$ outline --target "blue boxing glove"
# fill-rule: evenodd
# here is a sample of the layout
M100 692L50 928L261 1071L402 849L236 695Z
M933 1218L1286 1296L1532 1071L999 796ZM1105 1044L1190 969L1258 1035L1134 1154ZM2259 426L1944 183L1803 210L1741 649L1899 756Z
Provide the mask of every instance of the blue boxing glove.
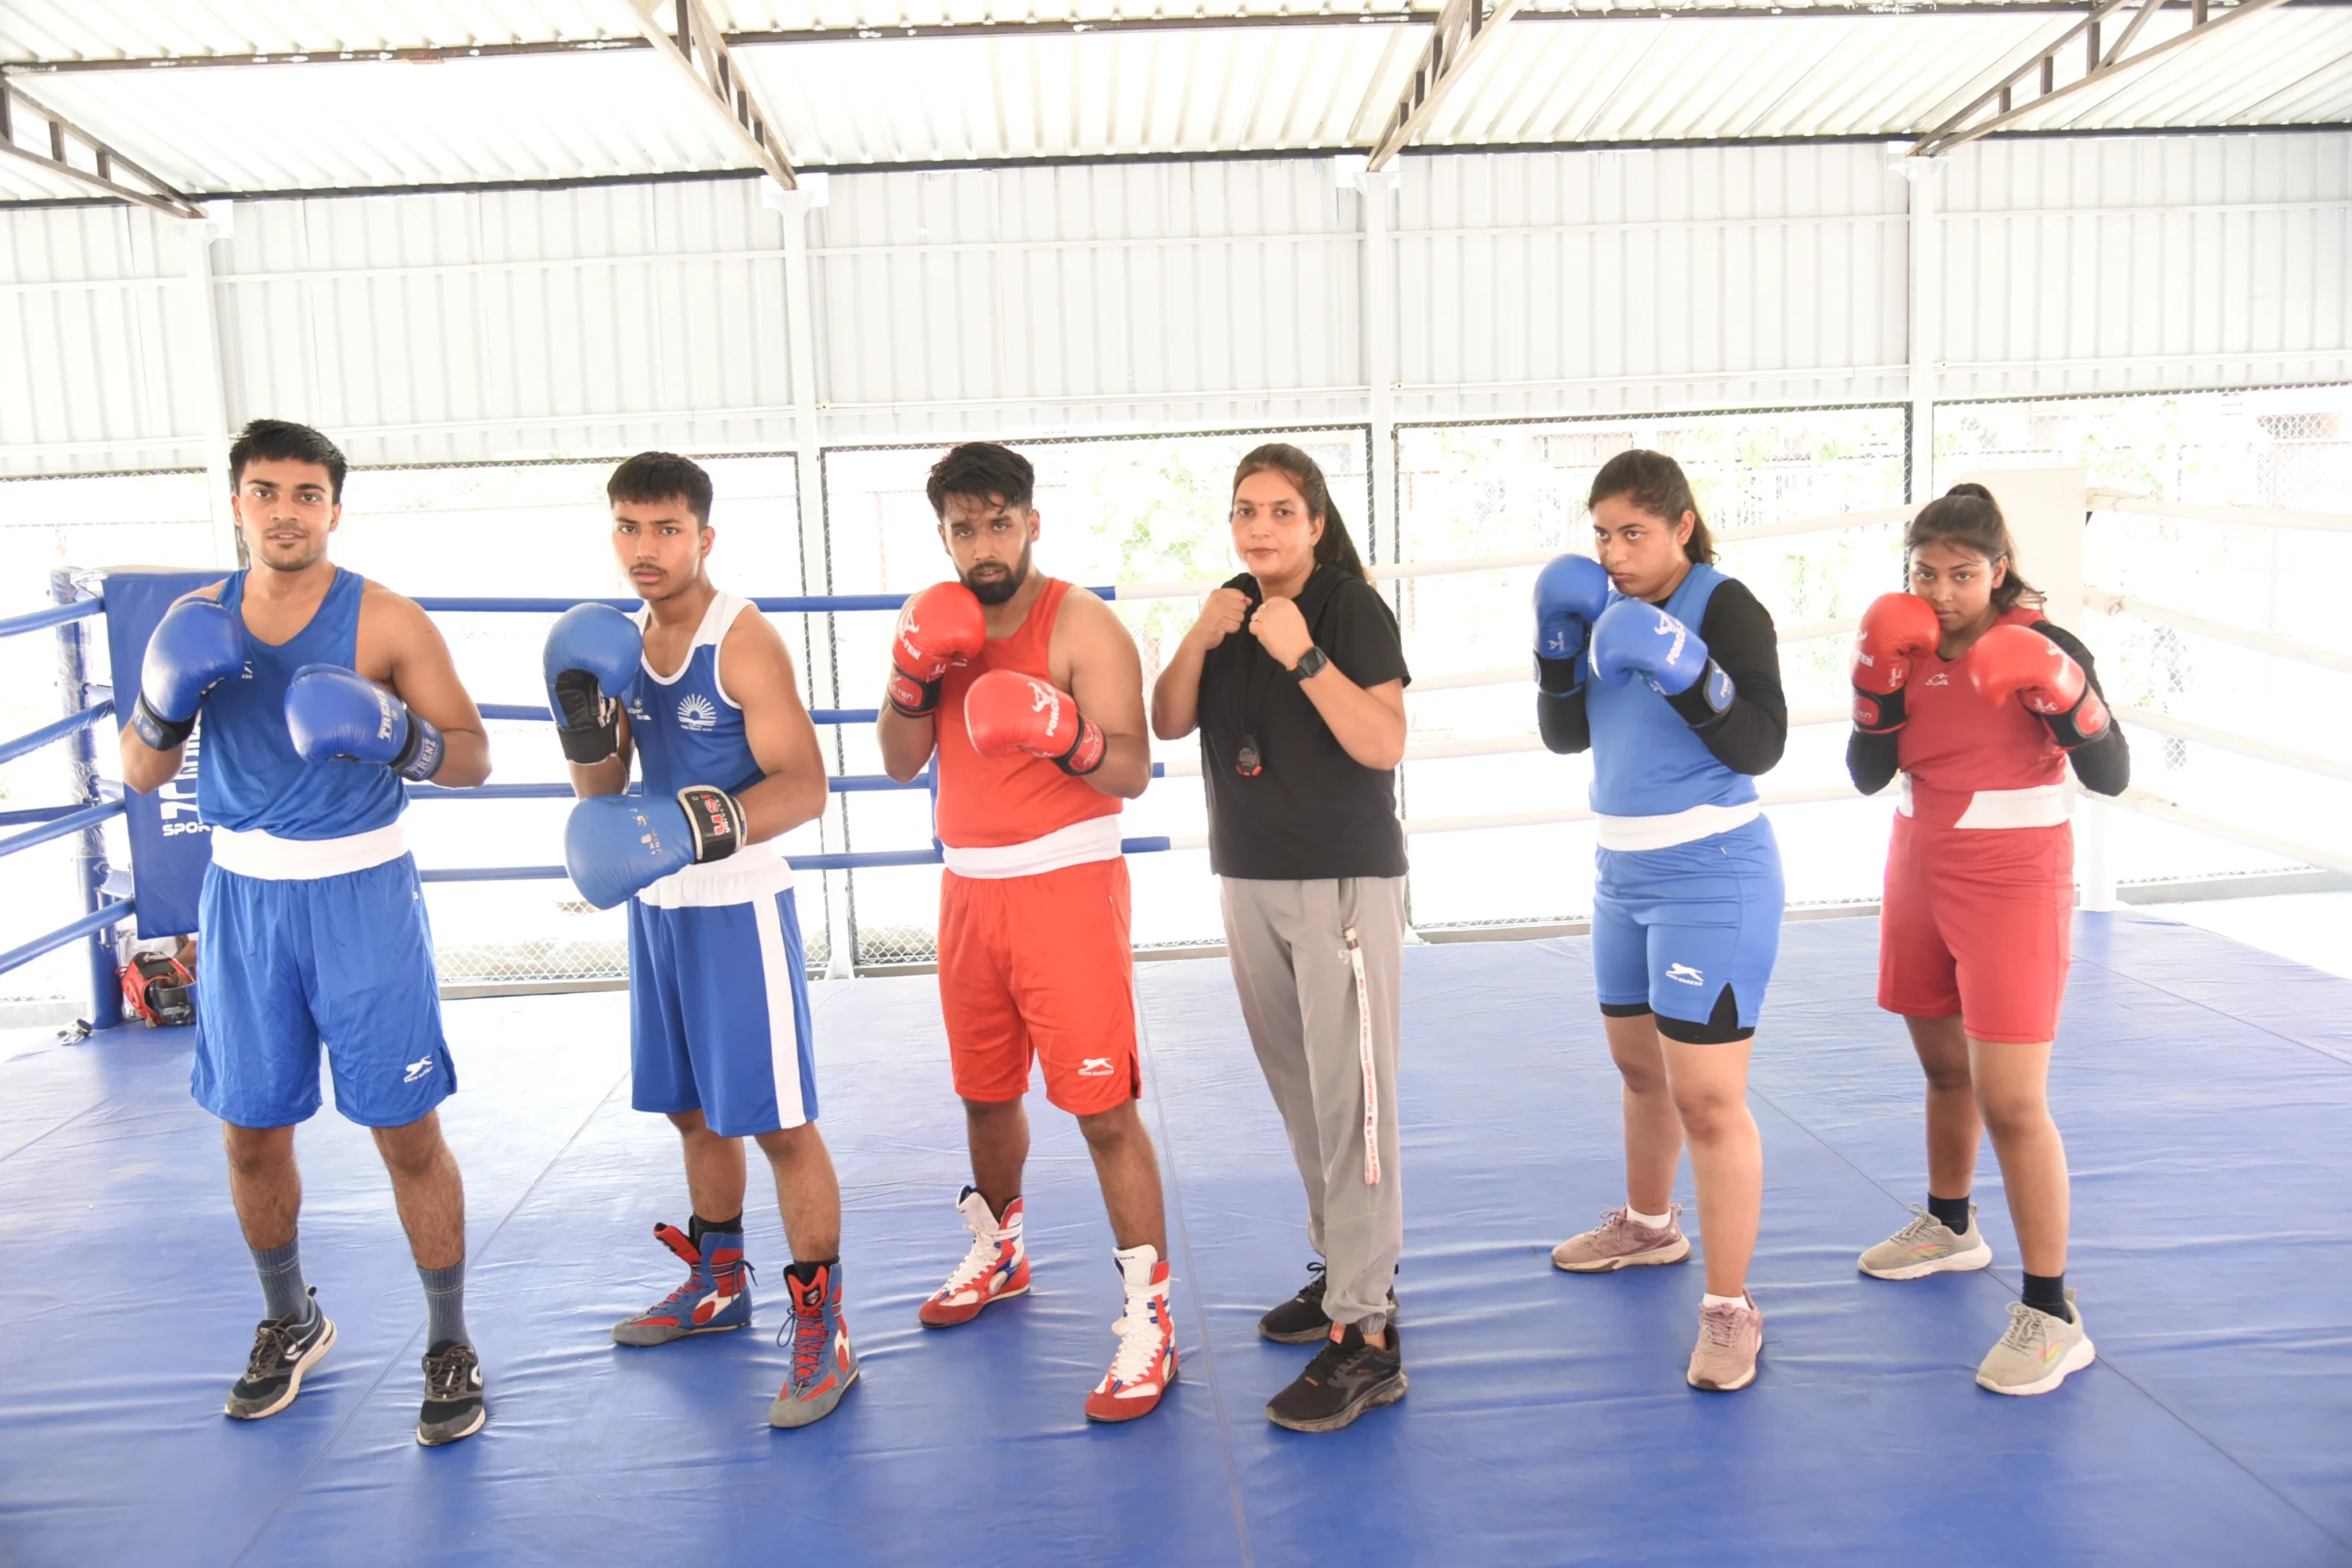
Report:
M1718 715L1728 708L1736 693L1731 679L1711 658L1706 644L1696 633L1659 607L1639 600L1622 599L1601 615L1593 628L1589 660L1595 676L1621 684L1639 674L1657 693L1672 700L1697 689L1707 710Z
M605 761L617 753L620 702L617 694L628 687L640 666L643 637L635 620L608 605L584 603L563 614L552 626L545 646L542 667L563 753L570 762L586 765Z
M1538 577L1535 591L1537 684L1542 691L1554 695L1571 695L1583 683L1586 644L1589 627L1601 615L1608 602L1610 580L1606 570L1590 557L1567 553L1548 563Z
M709 785L692 785L668 799L616 795L591 796L577 803L568 821L565 840L567 869L581 895L596 908L612 908L655 881L690 865L726 858L742 845L746 823L740 803L724 791Z
M144 652L141 686L130 722L141 742L157 751L168 751L183 744L193 728L203 696L214 686L241 673L244 664L243 628L237 615L211 600L191 599L174 605L160 620Z
M342 666L311 663L298 670L289 683L283 709L297 753L309 761L342 759L386 765L403 777L420 782L429 779L441 764L445 748L441 733L390 690Z

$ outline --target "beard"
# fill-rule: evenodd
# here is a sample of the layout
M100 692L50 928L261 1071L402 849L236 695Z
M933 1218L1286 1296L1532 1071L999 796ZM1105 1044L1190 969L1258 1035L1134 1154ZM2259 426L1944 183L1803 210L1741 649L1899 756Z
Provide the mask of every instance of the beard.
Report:
M972 573L962 574L961 581L985 607L1005 604L1016 593L1031 571L1031 547L1025 544L1016 565L1008 572L995 573L976 579Z

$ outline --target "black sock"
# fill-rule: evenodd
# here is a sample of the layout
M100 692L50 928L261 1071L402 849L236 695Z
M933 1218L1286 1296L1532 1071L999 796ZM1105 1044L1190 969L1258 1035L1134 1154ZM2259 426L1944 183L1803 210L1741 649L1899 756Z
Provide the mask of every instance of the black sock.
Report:
M1965 1234L1970 1224L1971 1199L1966 1193L1957 1198L1940 1198L1929 1193L1927 1205L1929 1214L1957 1235Z
M2043 1277L2026 1272L2023 1276L2023 1300L2025 1304L2065 1322L2073 1322L2073 1314L2066 1302L2064 1274Z
M743 1230L741 1212L737 1215L726 1221L707 1221L697 1213L690 1216L689 1241L698 1248L704 1235L714 1232L740 1235Z
M787 1274L803 1284L813 1284L820 1269L838 1269L840 1259L837 1256L833 1258L810 1260L796 1260L787 1266Z

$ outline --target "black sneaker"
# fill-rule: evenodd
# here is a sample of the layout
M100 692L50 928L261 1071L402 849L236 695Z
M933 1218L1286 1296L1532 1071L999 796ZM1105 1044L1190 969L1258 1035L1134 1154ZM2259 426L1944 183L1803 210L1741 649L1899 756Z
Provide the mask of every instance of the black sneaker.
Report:
M1295 1295L1265 1314L1259 1321L1259 1330L1263 1338L1281 1343L1307 1343L1328 1338L1330 1325L1323 1307L1327 1283L1325 1264L1319 1260L1307 1265L1311 1279Z
M1368 1346L1357 1325L1349 1325L1341 1340L1329 1340L1298 1378L1272 1400L1265 1409L1270 1420L1289 1429L1305 1432L1329 1432L1346 1427L1366 1410L1395 1403L1404 1397L1408 1384L1401 1361L1401 1335L1393 1321L1388 1326L1386 1348Z
M308 1291L307 1320L292 1315L258 1324L245 1372L233 1386L223 1410L230 1417L250 1420L270 1416L286 1407L299 1393L303 1376L322 1359L336 1340L335 1326L316 1305L314 1286Z
M476 1353L470 1346L454 1340L436 1343L423 1359L427 1392L421 1412L416 1438L421 1445L435 1446L454 1442L477 1433L486 1422L483 1378Z

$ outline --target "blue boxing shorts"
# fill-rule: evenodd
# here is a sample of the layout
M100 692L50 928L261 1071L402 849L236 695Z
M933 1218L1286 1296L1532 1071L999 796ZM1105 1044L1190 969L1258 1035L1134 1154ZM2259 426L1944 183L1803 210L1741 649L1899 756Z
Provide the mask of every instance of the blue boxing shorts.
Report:
M1770 822L1760 817L1728 831L1656 850L1598 850L1592 936L1597 998L1605 1014L1628 1017L1646 1010L1659 1018L1661 1033L1695 1043L1723 1043L1747 1038L1756 1026L1775 961L1785 899L1781 861Z
M322 1046L334 1074L336 1110L349 1121L372 1128L402 1127L430 1112L455 1089L454 1066L444 1038L429 924L414 859L406 852L365 869L312 877L242 875L215 863L206 871L199 897L200 991L191 1088L198 1103L222 1121L245 1128L270 1128L304 1122L320 1108Z
M651 903L642 895L628 903L633 1107L642 1111L676 1114L700 1110L710 1131L723 1136L756 1135L800 1125L818 1117L810 1007L795 895L788 884L775 891L772 875L762 892L723 902ZM766 871L720 862L695 868L695 893L718 897L752 885ZM647 891L658 897L668 879Z

